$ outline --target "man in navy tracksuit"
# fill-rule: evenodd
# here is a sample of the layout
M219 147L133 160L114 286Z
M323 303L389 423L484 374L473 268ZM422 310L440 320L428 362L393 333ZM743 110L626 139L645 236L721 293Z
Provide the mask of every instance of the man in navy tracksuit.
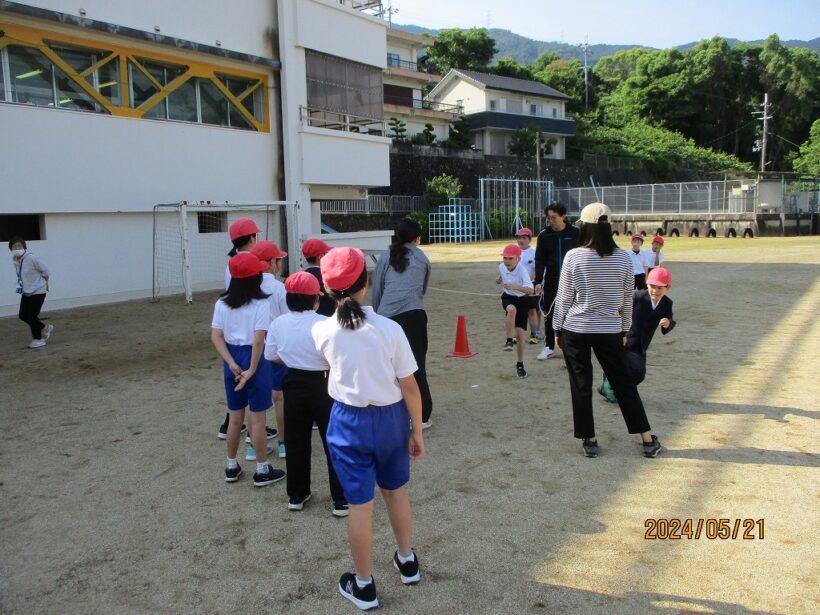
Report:
M544 361L554 355L555 334L552 325L553 308L564 258L567 252L577 246L580 229L567 222L565 205L555 201L544 210L550 225L538 234L535 256L535 295L541 294L541 305L544 312L545 346L536 358Z

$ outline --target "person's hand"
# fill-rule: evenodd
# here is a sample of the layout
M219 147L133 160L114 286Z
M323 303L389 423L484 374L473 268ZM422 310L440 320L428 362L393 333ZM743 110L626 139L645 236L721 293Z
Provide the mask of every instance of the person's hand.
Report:
M509 283L505 283L503 286L504 289L508 290L512 290L514 285Z
M541 294L542 290L542 285L540 284L536 284L534 288L534 294L539 295Z
M496 284L500 284L501 282L501 277L499 274L496 278Z
M245 370L235 375L235 382L238 383L234 390L237 392L243 389L249 379L254 375L254 371L250 370Z
M410 459L413 461L423 458L425 451L425 447L422 432L413 430L411 433L409 443Z
M627 344L627 336L623 336L623 342L624 348Z
M661 327L661 328L666 329L672 324L668 318L662 318L659 323Z
M555 339L555 346L559 348L561 350L563 350L563 345L560 336L556 336Z

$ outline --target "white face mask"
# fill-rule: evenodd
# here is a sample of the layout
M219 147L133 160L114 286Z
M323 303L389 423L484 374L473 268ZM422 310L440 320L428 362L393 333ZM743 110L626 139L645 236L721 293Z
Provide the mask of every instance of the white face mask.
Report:
M11 253L13 257L21 257L24 255L25 251L24 249L19 249L15 250L12 250Z

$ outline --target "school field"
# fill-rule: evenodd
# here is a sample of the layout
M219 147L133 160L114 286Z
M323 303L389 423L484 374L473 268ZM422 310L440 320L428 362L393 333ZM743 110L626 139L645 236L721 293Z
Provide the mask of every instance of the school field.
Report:
M655 336L641 390L651 424L666 448L656 460L642 458L639 437L628 435L617 408L596 395L595 410L601 457L587 460L573 435L568 382L562 358L536 362L539 346L526 347L527 380L515 378L513 353L503 353L504 332L495 274L503 242L464 246L425 246L435 265L427 302L430 323L429 376L435 404L426 458L414 464L410 490L415 512L415 543L424 575L421 585L403 588L390 562L394 547L383 503L376 504L374 573L384 613L789 613L817 613L820 596L816 533L820 523L820 238L666 240L677 327L669 336ZM188 306L174 297L157 303L141 301L43 314L56 329L46 349L27 351L27 328L14 318L0 319L4 351L0 364L0 613L239 613L336 614L357 612L335 592L339 575L350 568L344 520L334 519L315 434L313 499L302 513L287 512L284 482L261 489L251 487L252 464L244 461L245 478L232 486L223 481L225 446L215 435L225 411L220 364L208 338L214 293L205 293ZM473 359L449 359L459 314L466 316ZM672 519L692 520L690 539L684 525L681 539L646 539L647 526L666 536Z

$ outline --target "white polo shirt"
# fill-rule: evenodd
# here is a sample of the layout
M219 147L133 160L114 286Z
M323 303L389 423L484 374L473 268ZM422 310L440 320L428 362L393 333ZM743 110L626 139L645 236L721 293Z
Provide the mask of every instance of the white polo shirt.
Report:
M274 320L283 314L290 313L286 301L286 291L283 283L276 279L275 275L265 272L262 275L261 290L269 296L268 300L270 304L271 320Z
M521 258L520 262L525 268L529 274L532 281L535 271L535 248L530 247L522 251Z
M633 275L639 275L644 274L643 261L643 253L639 250L637 253L633 250L631 248L628 252L630 256L632 264L633 271Z
M330 367L328 391L332 398L347 405L362 407L370 405L383 406L396 403L403 398L398 379L413 375L418 368L404 332L396 322L375 313L371 306L363 306L366 318L360 329L352 330L341 328L335 315L313 325L312 337L317 349L327 361Z
M212 328L222 330L226 343L236 345L252 345L255 331L267 331L270 325L270 306L268 301L264 299L255 299L240 308L232 309L220 299L216 301L212 322Z
M290 312L279 317L272 322L266 338L264 356L268 361L280 360L286 365L291 368L314 371L325 371L329 369L329 364L317 349L311 333L313 325L328 318L311 310L299 312Z
M650 269L656 267L655 262L655 254L650 247L641 252L641 256L643 257L643 266ZM662 266L665 260L665 256L662 250L659 254L659 265L656 266Z
M533 289L533 282L523 263L519 262L513 270L509 271L503 263L499 264L499 271L502 284L512 284ZM504 289L503 294L519 297L526 294L517 290L510 290Z

